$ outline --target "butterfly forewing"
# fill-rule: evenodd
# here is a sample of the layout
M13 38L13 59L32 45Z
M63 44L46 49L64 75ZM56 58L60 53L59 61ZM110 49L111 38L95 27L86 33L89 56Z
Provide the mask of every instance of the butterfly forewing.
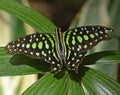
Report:
M100 26L81 26L83 27L79 27L66 31L65 33L64 31L64 36L66 51L66 67L70 69L71 70L76 70L77 72L78 66L81 63L83 62L81 62L84 57L84 56L87 51L87 50L92 48L100 42L102 41L111 39L111 38L108 33L108 31L112 31L112 29L106 27Z
M13 54L23 54L30 57L38 59L42 59L47 62L50 63L51 63L51 70L55 72L57 72L61 71L62 66L60 61L58 57L55 45L55 40L53 35L46 33L36 33L34 34L28 35L24 37L19 38L16 40L9 43L6 47L7 48L5 48L8 53Z
M51 64L51 70L56 73L60 72L63 66L63 62L64 63L68 70L75 70L76 73L78 73L78 68L79 64L82 64L82 61L84 57L87 52L87 50L92 48L100 42L102 41L111 39L111 38L108 33L108 31L114 31L111 29L106 27L100 26L81 26L83 27L79 27L63 32L60 31L60 28L56 29L55 35L52 35L48 33L37 33L25 36L25 37L18 38L18 39L9 43L5 48L8 53L13 54L23 54L30 57L38 59L42 59L47 62Z

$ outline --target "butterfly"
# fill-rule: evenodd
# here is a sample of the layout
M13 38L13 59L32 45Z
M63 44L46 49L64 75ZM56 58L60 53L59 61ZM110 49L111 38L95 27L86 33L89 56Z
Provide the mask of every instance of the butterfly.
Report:
M6 45L5 50L10 54L23 54L29 57L35 58L37 59L41 59L51 64L51 71L55 73L57 73L61 71L64 65L68 70L74 70L77 74L78 72L78 68L81 63L82 65L82 61L85 56L85 55L89 49L93 48L95 46L100 42L106 40L110 40L111 38L108 32L111 31L113 31L113 29L107 27L94 25L92 26L83 26L75 28L63 32L62 33L61 28L56 28L55 32L54 34L46 33L37 33L29 35L24 36L19 38L14 41L12 41Z

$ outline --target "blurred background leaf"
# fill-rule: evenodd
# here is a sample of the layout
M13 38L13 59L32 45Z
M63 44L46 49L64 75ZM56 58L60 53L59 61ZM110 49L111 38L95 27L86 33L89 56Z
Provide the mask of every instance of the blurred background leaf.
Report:
M16 2L11 2L11 0L0 0L0 9L4 10L5 11L6 11L12 15L13 15L23 21L29 24L34 28L37 30L35 31L42 32L40 31L44 32L43 31L47 32L51 32L52 33L54 31L55 27L53 23L48 19L41 14L34 10L32 10L32 9L25 6L23 6L20 4Z
M120 6L120 1L118 0L109 0L112 1L108 3L110 3L108 7L109 7L109 12L111 20L111 23L110 23L113 28L114 26L115 32L114 34L113 32L113 36L117 39L119 40L119 45L120 43L120 20L119 22L120 16L120 10L119 12ZM119 47L120 49L120 44Z

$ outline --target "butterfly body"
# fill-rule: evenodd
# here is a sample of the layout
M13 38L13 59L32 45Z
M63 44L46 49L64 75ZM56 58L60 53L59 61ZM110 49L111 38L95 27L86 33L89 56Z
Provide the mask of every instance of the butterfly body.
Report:
M77 74L78 72L78 67L81 63L82 65L82 61L87 51L87 50L92 48L100 42L102 41L111 39L111 38L108 33L108 31L114 31L111 29L106 27L100 26L81 26L83 27L79 27L63 32L62 33L60 28L57 28L54 34L44 33L37 33L29 35L19 38L14 41L10 42L5 48L8 53L13 54L23 54L30 57L38 59L42 59L47 62L51 64L51 71L57 73L61 71L64 65L69 70L74 70Z

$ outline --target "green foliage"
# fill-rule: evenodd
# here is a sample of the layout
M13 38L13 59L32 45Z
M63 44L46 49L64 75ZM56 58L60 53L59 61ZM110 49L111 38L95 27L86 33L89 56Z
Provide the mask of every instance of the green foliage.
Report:
M118 37L119 35L120 34L119 31L119 21L118 23L117 19L120 19L119 16L119 11L118 11L119 9L120 1L110 0L103 0L105 1L97 0L88 0L81 10L79 11L77 16L73 21L71 25L71 27L85 25L100 25L98 24L105 26L109 26L113 28L115 32L111 33L112 37L112 40L107 41L99 43L96 47L88 51L88 53L92 53L100 51L111 50L115 50L119 48L119 43L120 45L119 41L120 42ZM110 77L114 77L116 76L116 72L117 66L116 64L112 64L106 65L107 64L104 64L95 66L99 70L104 73L110 76ZM118 35L118 36L114 36L117 35ZM114 27L115 26L117 27ZM104 69L105 68L107 69Z
M119 95L120 91L120 86L117 82L106 75L90 67L89 65L108 64L113 64L120 63L120 51L114 50L110 50L108 51L99 52L91 54L90 54L85 57L83 61L84 66L80 68L79 69L79 73L77 74L71 71L68 71L64 70L60 73L56 75L52 74L53 73L48 73L40 79L30 87L22 94L25 95L48 95L49 93L52 95L87 95L87 93L90 93L90 95L95 95L99 94L106 95L106 93L112 95ZM3 47L1 47L0 50L0 76L14 76L16 75L35 74L43 72L46 72L50 70L50 66L49 64L42 61L26 57L27 56L20 55L16 55L12 56L7 54ZM39 13L16 2L11 0L0 0L0 9L6 11L12 15L29 24L39 32L44 31L53 33L55 26L51 21Z
M90 94L91 95L97 95L97 94L101 95L102 92L102 95L106 95L104 94L106 93L110 95L119 95L120 91L119 89L120 85L113 80L108 77L105 75L93 69L83 68L81 71L82 73L76 76L71 72L66 72L64 76L61 78L58 78L51 74L50 73L46 75L39 80L35 83L22 94L25 95L49 95L47 94L51 93L51 95L86 95L86 93L84 91L85 88ZM60 75L58 76L60 77Z
M14 16L25 22L29 24L39 32L44 31L53 33L55 28L55 25L48 19L41 14L34 10L32 10L32 9L22 5L16 2L11 2L11 0L0 0L0 9L1 9L8 12L9 13Z

